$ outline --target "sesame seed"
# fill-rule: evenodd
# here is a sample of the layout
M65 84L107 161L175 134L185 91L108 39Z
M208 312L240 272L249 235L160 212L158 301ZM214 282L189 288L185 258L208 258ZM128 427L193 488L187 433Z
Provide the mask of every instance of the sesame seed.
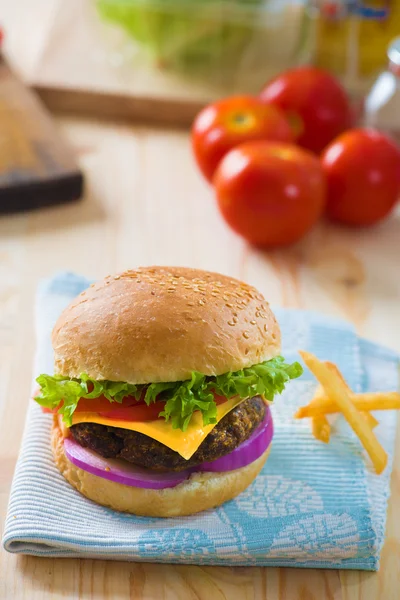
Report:
M250 324L255 325L256 323L256 321L255 320L251 320L250 323Z
M267 332L268 330L267 324L265 324L264 327L264 331ZM275 334L272 335L273 339L275 339Z
M153 290L151 290L151 295L155 296L153 295L155 295L155 291Z
M204 299L200 299L199 302L199 304L203 306L204 304L205 306L205 300Z
M233 320L232 321L228 321L228 325L233 326L236 324Z
M230 303L226 303L225 306L229 308L233 308L233 305Z
M250 336L248 332L246 331L244 331L243 334L242 334L245 339L249 339Z

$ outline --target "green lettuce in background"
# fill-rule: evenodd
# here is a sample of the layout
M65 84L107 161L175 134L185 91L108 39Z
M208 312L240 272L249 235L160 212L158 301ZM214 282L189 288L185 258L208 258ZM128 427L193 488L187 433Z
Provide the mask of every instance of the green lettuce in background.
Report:
M260 15L256 10L265 4L264 0L96 0L97 9L103 18L122 27L129 36L144 46L158 65L162 67L175 67L194 68L217 62L222 66L234 66L240 58L246 46L251 40Z

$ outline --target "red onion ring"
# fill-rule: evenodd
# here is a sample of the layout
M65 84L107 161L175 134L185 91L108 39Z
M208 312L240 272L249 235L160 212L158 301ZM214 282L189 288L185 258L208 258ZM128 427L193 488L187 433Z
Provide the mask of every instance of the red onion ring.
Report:
M205 462L195 467L195 471L208 472L221 472L230 471L244 467L250 464L259 458L264 453L271 443L273 435L273 426L272 417L268 406L266 411L264 419L250 437L230 453L222 457L210 462Z
M124 485L153 489L162 489L174 487L186 479L190 475L191 471L187 470L179 472L174 472L160 473L139 467L120 459L105 459L89 449L83 447L71 437L64 439L64 448L67 458L76 466L92 474Z
M136 487L151 489L164 489L174 487L185 480L194 472L220 472L231 471L246 466L259 458L270 445L273 435L273 423L269 407L266 407L265 417L261 423L248 439L229 454L213 461L203 463L193 468L178 472L160 473L136 466L124 460L103 458L94 452L81 446L71 437L64 439L64 448L67 458L76 466L92 474L120 484Z

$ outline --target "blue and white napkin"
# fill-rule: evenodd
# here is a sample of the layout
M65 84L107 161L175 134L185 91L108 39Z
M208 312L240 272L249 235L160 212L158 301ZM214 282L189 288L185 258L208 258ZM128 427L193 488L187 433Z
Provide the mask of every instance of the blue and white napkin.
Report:
M51 417L43 414L37 405L31 402L11 493L3 541L4 548L10 552L53 557L84 557L186 564L284 566L377 570L385 531L386 512L396 428L396 413L383 411L378 414L380 424L375 431L389 455L389 464L383 475L375 476L358 441L342 418L338 420L329 446L313 439L308 420L293 420L295 409L310 400L316 384L308 371L301 378L292 382L286 391L274 404L275 435L270 456L262 472L251 486L237 498L217 509L187 517L167 519L147 518L119 513L98 505L83 497L64 480L53 463L49 440ZM297 349L313 351L319 358L337 362L352 389L358 391L396 390L398 386L398 357L395 353L359 338L349 323L304 311L280 309L276 311L283 333L283 354L290 361L298 359ZM37 357L35 372L52 372L51 329L60 311L89 284L87 280L72 274L62 274L40 285L37 301Z

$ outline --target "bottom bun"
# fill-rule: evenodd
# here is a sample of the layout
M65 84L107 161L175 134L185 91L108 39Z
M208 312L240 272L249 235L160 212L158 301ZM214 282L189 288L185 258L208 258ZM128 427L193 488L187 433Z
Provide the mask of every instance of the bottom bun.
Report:
M63 435L55 416L52 432L52 448L56 465L67 481L86 497L100 504L116 510L149 517L173 517L189 515L218 506L235 497L247 488L260 472L270 451L270 447L256 460L245 467L232 471L217 473L194 473L185 481L172 488L157 490L127 486L93 475L71 463L67 458L64 452Z

